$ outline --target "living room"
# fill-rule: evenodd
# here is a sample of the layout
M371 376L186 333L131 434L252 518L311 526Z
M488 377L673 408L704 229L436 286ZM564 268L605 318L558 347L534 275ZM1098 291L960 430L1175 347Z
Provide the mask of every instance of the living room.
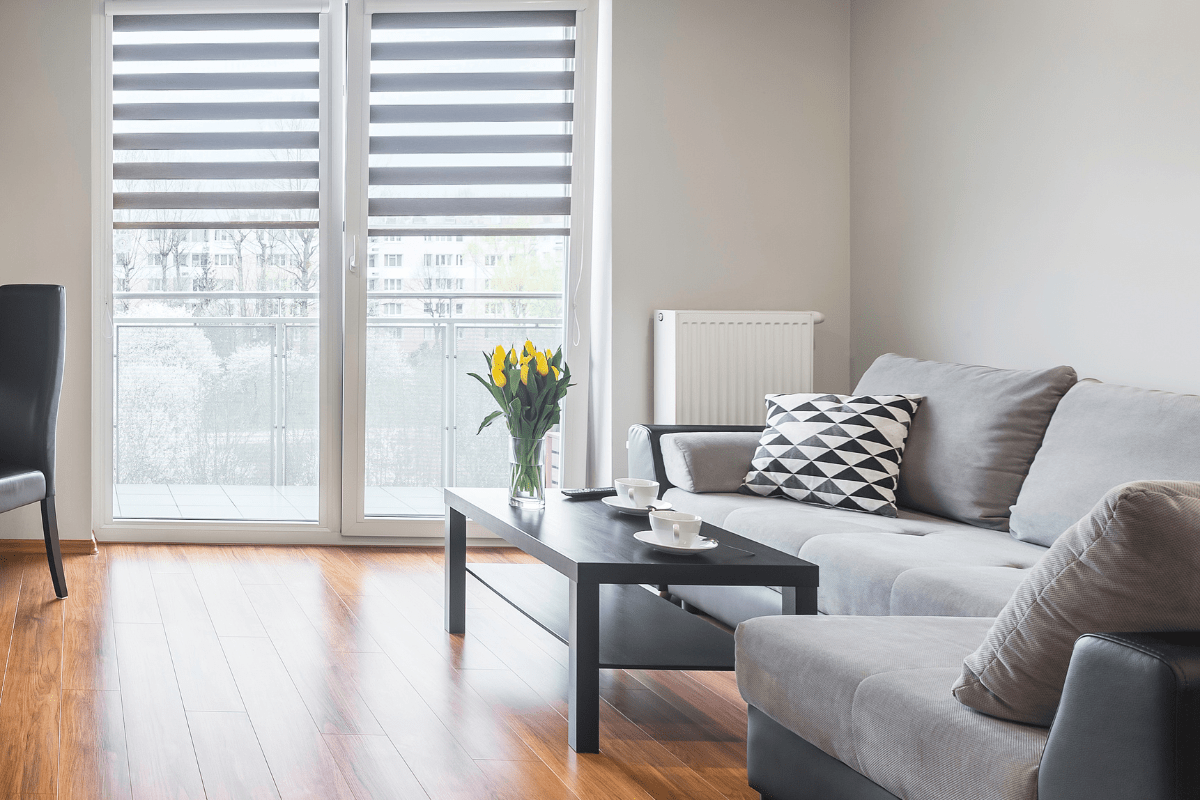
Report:
M363 201L437 197L377 184L375 138L395 97L367 83L405 28L372 31L370 17L532 11L578 15L552 45L574 72L570 114L569 179L507 199L571 197L569 222L539 232L560 274L541 294L484 285L462 287L465 303L535 304L519 312L538 347L557 349L572 371L558 431L561 487L607 487L627 475L669 483L658 437L658 462L639 474L626 456L631 427L654 423L654 314L663 309L817 312L809 392L849 396L881 355L1040 373L1068 364L1076 376L1169 398L1145 414L1176 423L1200 393L1196 210L1200 204L1200 9L1184 1L903 0L456 2L275 0L6 0L0 4L3 182L1 283L65 286L65 339L51 485L0 518L0 599L8 664L0 697L0 795L79 797L845 797L1173 797L1157 781L1173 769L1119 772L1143 788L1132 794L1114 777L1105 796L1081 778L1038 788L1037 759L1013 786L971 778L1006 757L978 746L959 764L970 789L873 773L867 790L829 765L782 750L786 790L747 770L747 700L729 669L575 669L579 655L550 624L538 624L458 567L460 541L466 565L554 564L491 527L469 490L444 521L441 489L472 486L454 470L475 450L507 468L500 422L475 438L487 398L456 407L481 350L466 331L468 362L371 400L389 358L374 360L370 325L417 331L419 341L455 346L456 258L475 258L474 242L426 248L434 227L403 235ZM291 280L239 283L222 228L188 228L138 196L171 183L114 176L114 166L134 163L113 137L258 129L138 116L156 92L116 89L114 76L209 71L178 55L123 62L129 49L227 40L178 37L165 17L252 14L311 15L314 27L269 40L321 48L310 101L321 108L285 132L322 132L319 181L289 164L295 229L320 231L319 255L262 247L259 261ZM272 423L263 439L303 448L306 461L266 460L238 476L166 477L196 431L193 413L137 412L137 370L122 371L123 342L231 302L222 325L256 327L196 360L223 375L261 363L273 414L309 401L314 411L294 426ZM285 306L312 331L311 391L286 395L282 356L244 344L307 340L271 315ZM421 394L440 399L422 438L396 442L373 427L392 408L416 415ZM53 498L64 572L47 571L38 501ZM1138 763L1151 764L1169 740L1138 730L1096 749L1151 748ZM1112 480L1200 480L1200 466L1181 455L1176 469ZM691 601L694 620L728 637L738 621ZM911 424L920 426L934 392L875 381L871 393L926 395ZM1052 731L956 701L948 681L942 694L971 717ZM816 741L820 753L862 777L867 759ZM119 286L123 240L143 255L135 281ZM217 417L235 418L253 393L218 392ZM425 478L404 478L412 454L433 453ZM160 502L144 499L175 483L201 487ZM190 246L163 231L215 232ZM820 563L820 592L837 585L837 571ZM1113 416L1084 419L1099 441ZM241 482L273 493L206 491ZM793 614L805 605L807 578L794 586ZM483 343L520 351L525 335ZM1194 435L1184 420L1174 446L1184 451ZM1046 411L1033 450L1058 417ZM697 574L705 556L677 557ZM218 90L201 100L229 104Z

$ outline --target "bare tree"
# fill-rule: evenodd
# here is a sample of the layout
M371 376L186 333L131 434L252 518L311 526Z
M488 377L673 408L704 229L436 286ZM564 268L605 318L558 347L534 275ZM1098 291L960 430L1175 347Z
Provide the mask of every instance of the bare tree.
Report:
M246 281L245 244L251 232L248 228L229 230L230 240L234 246L234 258L236 273L236 287L238 291L243 292L247 290ZM244 297L239 302L241 316L245 317L247 313L247 305Z
M314 290L318 286L319 274L319 265L317 257L318 239L318 230L311 228L273 231L272 235L276 243L287 257L282 269L289 276L296 290L305 292ZM304 317L308 315L309 300L303 298L294 305L298 316Z
M170 266L175 257L180 251L186 236L186 231L178 229L155 229L150 232L150 238L147 246L150 253L155 256L155 263L160 269L161 289L165 291L171 286L168 276Z
M139 229L120 237L119 249L114 249L114 290L118 292L131 292L136 276L140 269L140 256L143 250L145 232ZM120 308L122 313L127 313L129 309L129 301L121 301Z

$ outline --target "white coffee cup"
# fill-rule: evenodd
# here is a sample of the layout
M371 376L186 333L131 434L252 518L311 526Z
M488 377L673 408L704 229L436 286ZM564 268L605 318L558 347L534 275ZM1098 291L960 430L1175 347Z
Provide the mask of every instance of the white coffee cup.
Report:
M622 503L635 508L644 508L658 497L659 485L657 481L635 478L620 478L613 481L618 493L618 498Z
M696 515L682 512L663 510L654 510L649 513L649 519L651 527L663 544L685 547L693 547L697 545L702 523L702 518Z

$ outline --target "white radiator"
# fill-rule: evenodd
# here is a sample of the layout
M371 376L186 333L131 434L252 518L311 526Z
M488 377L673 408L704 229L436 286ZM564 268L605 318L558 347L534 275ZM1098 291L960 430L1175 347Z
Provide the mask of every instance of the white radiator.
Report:
M764 394L812 392L814 326L825 318L820 312L716 311L683 311L661 310L654 315L654 424L763 424L765 420Z

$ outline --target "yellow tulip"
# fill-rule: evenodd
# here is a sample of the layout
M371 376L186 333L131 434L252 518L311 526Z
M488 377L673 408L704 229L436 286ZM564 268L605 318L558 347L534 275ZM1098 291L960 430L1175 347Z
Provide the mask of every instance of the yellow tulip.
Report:
M537 350L530 340L526 340L525 345L526 352L531 356L538 351Z
M555 379L558 380L560 377L560 373L557 367L555 367L551 366L551 370L553 371Z
M493 367L491 374L494 384L502 389L507 384L507 378L503 369L502 367Z
M502 346L497 346L491 360L491 367L493 372L503 368L505 360L507 354Z
M529 365L528 360L523 360L520 369L520 380L523 385L528 385Z
M538 374L544 376L549 373L549 365L546 357L542 352L537 352L535 356L536 363L536 367Z
M544 351L546 357L548 361L553 359L553 354L552 349L548 348Z
M514 348L509 350L509 361L511 365L515 366L518 362L518 357L517 353Z

